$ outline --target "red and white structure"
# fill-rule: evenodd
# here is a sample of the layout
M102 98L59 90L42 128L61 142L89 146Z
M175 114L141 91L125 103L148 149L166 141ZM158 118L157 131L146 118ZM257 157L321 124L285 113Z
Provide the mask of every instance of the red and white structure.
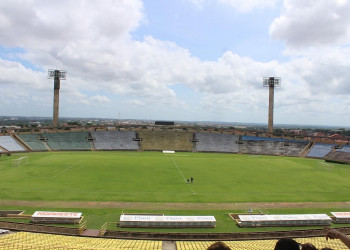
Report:
M37 211L32 215L31 220L31 222L36 223L44 223L63 224L79 224L82 218L82 213L80 212L62 212L42 211Z

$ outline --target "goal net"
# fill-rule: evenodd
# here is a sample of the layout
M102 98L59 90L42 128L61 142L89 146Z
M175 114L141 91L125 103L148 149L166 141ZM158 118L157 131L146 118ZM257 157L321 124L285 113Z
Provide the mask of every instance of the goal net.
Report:
M28 164L28 156L25 156L15 159L12 160L12 165L15 166L19 167L19 166Z

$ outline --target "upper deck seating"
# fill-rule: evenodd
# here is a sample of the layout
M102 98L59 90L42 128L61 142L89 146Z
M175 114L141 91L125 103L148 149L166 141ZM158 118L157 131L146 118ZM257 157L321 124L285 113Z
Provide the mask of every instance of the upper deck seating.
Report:
M196 145L196 150L202 152L234 152L234 153L238 152L238 146L237 142L239 138L238 136L230 134L205 133L195 133L195 139L197 140Z
M0 146L4 148L8 151L15 151L13 152L20 151L25 151L25 149L14 140L11 136L0 136Z
M136 138L136 132L132 131L94 131L96 132L91 132L91 134L93 138L95 148L101 150L138 150L139 146L137 141L134 141L134 138Z
M319 158L323 158L324 157L329 153L332 151L333 146L335 146L335 144L334 144L316 143L312 148L307 155L307 157Z
M161 131L140 131L138 136L142 139L141 144L142 150L163 150L186 151L192 151L193 145L191 141L193 134L185 132Z
M39 140L38 138L38 134L22 134L18 135L32 150L37 151L46 151L48 150L43 141Z
M43 134L47 139L47 143L51 149L56 150L91 150L92 146L92 143L87 140L88 134L88 132L68 132L66 133L51 133Z

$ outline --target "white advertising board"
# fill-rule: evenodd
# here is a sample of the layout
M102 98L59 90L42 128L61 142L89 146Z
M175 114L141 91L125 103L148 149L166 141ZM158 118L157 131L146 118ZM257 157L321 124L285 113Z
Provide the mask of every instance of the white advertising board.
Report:
M82 215L82 213L78 212L61 212L43 211L36 211L32 216L32 218L61 218L76 219L80 218Z
M121 215L120 218L120 222L216 222L216 220L214 216L159 216L139 215Z
M307 221L314 220L331 220L331 219L328 215L324 214L296 214L294 215L239 215L239 219L243 222L248 221L290 221L303 220L301 221L309 220Z
M332 215L337 218L343 218L350 219L350 212L331 212Z

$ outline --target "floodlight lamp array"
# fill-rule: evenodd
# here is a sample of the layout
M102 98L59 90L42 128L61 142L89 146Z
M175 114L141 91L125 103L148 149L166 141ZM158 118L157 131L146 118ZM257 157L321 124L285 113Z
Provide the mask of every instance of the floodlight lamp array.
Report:
M263 86L266 87L274 86L275 87L280 87L281 85L281 78L279 77L264 77L263 80Z
M57 78L62 80L66 80L67 74L67 72L63 70L57 70L49 69L48 72L48 79L55 79Z

